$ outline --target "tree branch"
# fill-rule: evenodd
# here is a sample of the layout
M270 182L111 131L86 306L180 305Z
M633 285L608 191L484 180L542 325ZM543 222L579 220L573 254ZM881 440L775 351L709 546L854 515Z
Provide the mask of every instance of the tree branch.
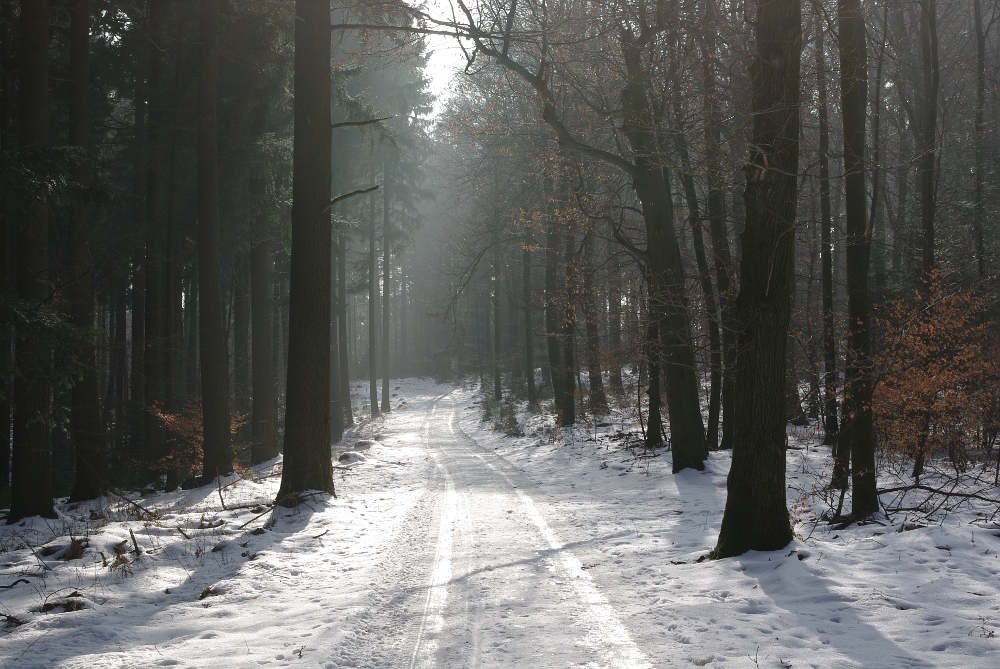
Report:
M364 126L380 122L385 120L389 120L396 117L384 117L382 118L377 118L360 121L346 121L332 124L331 128L353 127L360 126Z
M323 214L329 211L333 206L342 201L350 198L354 196L370 193L378 189L380 185L376 185L365 189L356 190L346 194L336 197L327 205L321 210L320 214Z

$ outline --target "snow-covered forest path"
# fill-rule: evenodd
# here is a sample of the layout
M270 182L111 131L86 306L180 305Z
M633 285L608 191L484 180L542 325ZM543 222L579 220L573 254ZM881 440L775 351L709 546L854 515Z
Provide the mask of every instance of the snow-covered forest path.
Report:
M797 535L785 550L716 561L703 560L719 533L730 454L714 452L704 472L671 473L669 453L628 449L629 420L557 430L550 415L520 414L523 437L504 436L484 420L479 392L415 379L394 382L392 414L357 426L337 449L337 499L309 499L296 509L264 508L277 492L279 459L242 478L230 475L218 486L81 505L59 503L60 521L33 519L0 530L0 668L73 669L310 667L547 669L568 667L863 668L996 668L1000 619L1000 526L979 508L963 508L933 524L887 522L838 530L815 520L828 476L829 450L816 447L814 435L790 433L787 457L788 500ZM82 549L67 557L71 536L83 540ZM135 517L135 503L154 512L149 518Z
M417 506L417 514L392 543L389 557L381 567L380 583L367 607L356 618L357 628L345 650L362 666L423 667L506 667L561 666L651 667L610 603L596 587L578 559L546 522L550 510L527 494L525 478L496 455L487 455L456 426L459 408L453 396L436 397L422 412L421 442L436 467L427 499Z

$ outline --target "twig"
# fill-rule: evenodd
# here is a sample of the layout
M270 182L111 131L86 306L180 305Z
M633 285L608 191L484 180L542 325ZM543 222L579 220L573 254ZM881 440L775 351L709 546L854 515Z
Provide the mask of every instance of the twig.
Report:
M912 485L902 486L880 490L877 491L878 495L896 492L906 492L912 490L922 490L936 494L939 494L948 497L959 497L978 500L994 504L1000 504L1000 500L995 499L982 496L975 493L969 493L946 491L942 489L937 489L924 484L910 484Z
M20 583L29 584L31 583L27 579L19 578L12 583L8 585L0 585L0 589L10 589L14 587Z
M218 483L218 493L223 510L228 510L224 501L222 493L221 476L217 476L216 479Z
M359 121L346 121L332 124L330 128L337 129L335 128L349 127L364 126L395 118L393 117L383 117L379 118L376 118Z
M132 529L130 527L129 532L133 543L135 554L138 557L140 554L140 549L137 542L136 538Z

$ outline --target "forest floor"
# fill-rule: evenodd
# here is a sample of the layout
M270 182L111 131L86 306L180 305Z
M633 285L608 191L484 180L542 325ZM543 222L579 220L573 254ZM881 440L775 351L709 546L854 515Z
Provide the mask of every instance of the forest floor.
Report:
M317 496L295 509L269 508L279 482L280 459L214 487L76 505L59 504L59 521L34 520L0 528L0 666L5 667L511 667L1000 667L1000 542L995 505L956 497L934 511L888 514L869 524L838 529L820 519L838 499L822 488L829 475L830 448L817 446L814 431L789 429L788 498L797 538L785 550L717 561L705 560L717 537L726 495L727 452L714 452L705 471L672 475L669 450L651 455L632 445L639 427L622 415L571 429L554 429L552 415L508 414L507 428L524 436L506 436L482 420L481 396L474 390L410 379L394 382L392 414L358 426L337 446L336 499Z

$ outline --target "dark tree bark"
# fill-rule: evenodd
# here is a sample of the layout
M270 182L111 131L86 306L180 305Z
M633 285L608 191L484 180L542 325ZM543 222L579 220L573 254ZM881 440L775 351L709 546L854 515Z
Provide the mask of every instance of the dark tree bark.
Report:
M661 369L660 360L661 352L659 344L660 336L658 331L660 319L655 310L653 301L650 297L647 313L648 319L646 330L646 355L648 382L647 394L648 398L648 407L645 440L645 447L651 450L659 448L663 445L663 429L661 399Z
M166 435L162 423L157 417L155 411L164 409L164 365L166 342L164 338L164 320L166 289L163 276L166 241L167 215L166 178L169 166L168 135L168 97L164 81L166 30L168 3L155 2L150 5L149 28L149 70L148 91L149 99L147 131L148 135L148 149L146 207L146 237L144 334L143 379L144 396L143 437L145 459L150 477L157 475L153 465L166 455Z
M801 3L797 0L761 0L757 6L756 53L751 69L753 125L750 160L744 168L748 182L744 194L746 208L740 290L736 305L739 328L739 353L736 386L733 459L728 479L728 496L715 556L721 558L739 555L749 550L777 550L793 539L785 497L785 427L784 402L785 348L791 309L788 287L793 263L798 164L800 55L801 51Z
M860 0L839 0L838 5L845 177L848 328L845 410L850 426L848 432L851 452L852 510L856 518L866 517L878 511L879 506L876 488L874 431L872 413L873 376L871 354L871 302L869 292L869 269L871 234L867 212L865 177L865 120L868 88L865 20Z
M86 366L83 376L72 390L72 437L76 451L76 472L70 501L93 499L105 493L108 485L104 435L100 414L98 373L95 348L88 342L83 344L78 354ZM90 107L89 102L90 78L90 32L91 16L89 0L73 0L70 6L70 76L71 94L70 145L89 150ZM74 208L69 218L70 274L72 279L67 289L72 321L75 326L89 330L94 327L94 298L92 286L92 262L89 243L90 227L90 206L85 203ZM76 181L85 188L90 184L90 165L86 160L77 168Z
M335 495L330 444L330 328L331 216L329 209L331 194L331 70L330 9L328 3L311 0L296 0L294 83L295 93L294 116L292 236L288 372L283 475L277 499L282 503L294 503L293 495L309 490L318 490Z
M271 290L271 269L270 244L265 241L255 245L251 252L251 270L252 374L253 393L251 439L251 464L258 464L277 456L278 448L276 425L276 404L272 354L273 344Z
M224 318L225 310L221 277L221 239L219 217L219 186L217 132L217 98L219 23L219 0L203 0L201 7L201 68L199 84L198 153L198 255L200 300L200 339L204 450L202 480L206 482L233 469L233 455L230 441L231 419L229 407L229 366Z
M15 408L13 424L11 503L7 519L8 525L30 516L56 517L52 496L49 414L50 416L49 386L42 381L14 378L13 394ZM20 8L19 148L25 155L48 145L49 98L48 94L49 0L22 0ZM17 296L39 305L50 298L51 290L49 283L48 211L44 196L37 202L28 206L22 215L16 237L17 259ZM41 369L50 352L37 341L27 338L17 342L15 353L18 366L24 369Z
M0 36L0 150L9 151L17 141L13 135L14 82L16 25L14 19L14 0L3 0L0 4L0 20L2 24ZM1 198L0 203L0 279L3 297L15 293L16 253L15 243L16 223L13 218L9 198ZM10 400L11 386L3 382L0 404L0 498L5 498L9 488L12 427L12 405ZM0 337L0 351L4 364L13 364L13 341Z
M691 342L690 319L686 304L684 271L679 246L673 224L673 204L670 191L666 187L670 180L667 169L654 159L658 151L658 145L649 121L653 116L648 97L648 83L641 66L641 54L638 45L628 42L624 47L626 82L621 94L624 118L623 131L635 155L632 182L641 204L646 231L648 268L652 298L656 303L651 310L660 315L659 333L661 343L673 455L673 472L689 467L702 470L708 454L701 414L694 351Z
M350 369L350 360L348 348L348 322L346 278L346 265L348 236L343 234L337 247L338 255L337 269L338 273L338 303L340 311L338 320L339 338L340 377L342 405L344 412L344 426L350 426L354 424L351 400L349 375Z
M680 176L689 214L688 220L692 235L698 272L704 298L709 334L710 358L710 389L706 445L709 450L714 450L718 447L722 386L722 343L715 292L709 269L705 248L700 209L688 148L681 120L683 114L678 97L674 109L675 125L674 140L675 148L681 160L682 170Z

